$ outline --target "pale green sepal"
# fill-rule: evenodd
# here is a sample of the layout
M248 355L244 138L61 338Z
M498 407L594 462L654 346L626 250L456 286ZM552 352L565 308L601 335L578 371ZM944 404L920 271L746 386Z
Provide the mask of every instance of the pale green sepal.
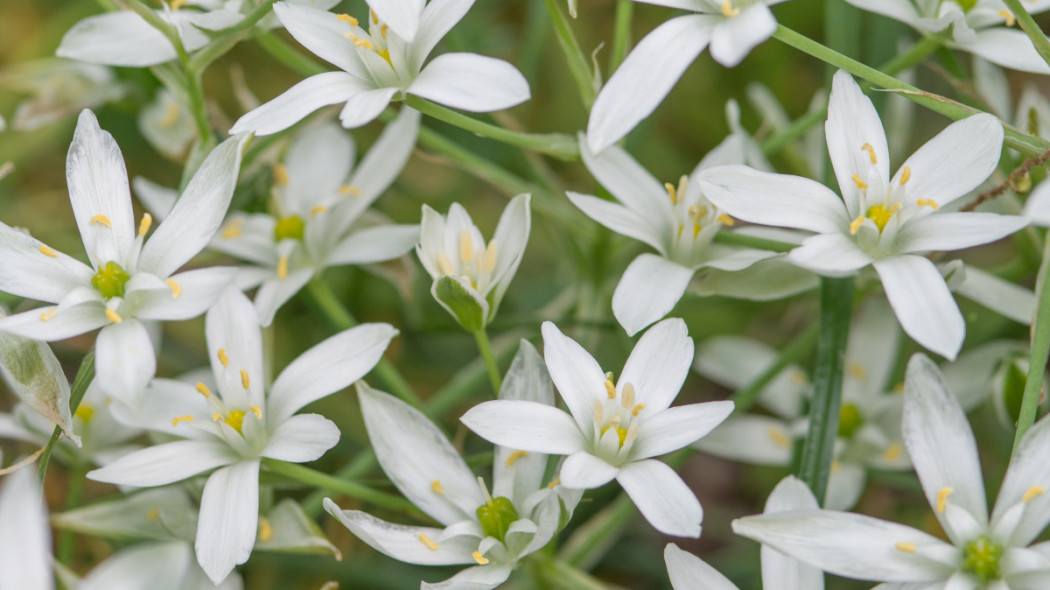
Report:
M469 284L465 278L454 276L445 275L436 278L432 286L431 292L434 297L459 323L466 331L475 332L484 328L487 322L489 305Z
M314 553L331 554L338 560L342 560L342 554L324 535L319 526L305 514L297 502L289 498L282 501L265 517L266 525L260 525L260 534L255 546L257 550L291 553Z
M52 526L89 535L119 540L139 539L168 540L179 539L190 540L194 537L196 508L192 506L185 491L176 487L166 487L143 491L115 501L104 502L51 515Z

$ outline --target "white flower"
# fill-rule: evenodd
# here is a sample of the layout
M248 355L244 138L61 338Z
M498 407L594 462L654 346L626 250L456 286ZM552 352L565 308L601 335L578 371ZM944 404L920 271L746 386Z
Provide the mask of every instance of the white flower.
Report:
M509 108L530 98L528 83L516 68L504 61L471 53L448 53L434 59L424 67L427 57L441 39L462 17L473 4L473 0L434 0L424 7L422 0L371 3L369 30L365 31L353 17L283 2L274 4L275 12L293 36L309 50L342 70L314 75L297 84L280 96L243 116L236 123L230 133L250 130L260 135L272 134L287 128L322 106L345 103L340 115L342 126L354 129L371 121L391 102L411 94L451 107L474 112L487 112ZM386 11L397 12L399 21L410 22L408 5L416 5L418 25L414 38L404 38L395 27L383 23Z
M600 152L626 135L642 120L651 114L668 94L686 69L709 44L712 57L726 67L736 66L753 48L767 39L776 31L777 23L769 7L785 0L639 0L647 3L682 9L697 13L673 18L655 29L639 42L601 90L594 103L588 120L587 135L592 152Z
M945 541L917 529L862 515L826 510L803 510L781 514L746 517L733 522L734 531L828 572L852 578L892 583L885 588L948 588L1001 590L1050 587L1050 541L1030 545L1050 522L1050 472L1046 468L1046 457L1050 450L1050 421L1042 420L1028 431L1013 457L1002 484L996 504L989 519L976 442L962 409L946 386L935 364L919 353L908 364L902 432L926 497L949 541Z
M682 176L677 185L670 183L662 185L626 152L617 146L611 146L598 154L591 153L584 135L580 135L579 143L582 158L589 171L617 200L619 205L591 195L568 192L569 199L588 216L614 231L642 241L656 249L658 255L646 253L637 256L629 265L618 284L612 300L613 314L629 335L633 335L672 310L681 298L695 273L705 267L731 271L741 270L760 260L774 256L772 252L713 244L712 240L723 225L732 225L733 220L719 210L706 199L694 179L700 171L711 166L733 163L747 163L760 167L768 165L752 140L731 116L734 133L704 157L689 176ZM734 102L730 113L740 113Z
M258 477L261 457L293 462L313 461L338 442L339 432L334 423L317 414L294 415L304 405L342 389L363 376L376 364L396 331L387 324L364 324L331 337L299 356L279 375L266 395L261 333L255 309L241 292L229 288L206 316L207 344L217 390L199 382L196 387L182 382L159 379L152 381L137 422L145 427L187 439L143 449L87 474L90 479L130 486L149 487L165 485L215 469L204 487L195 546L198 563L216 584L249 557L254 544L258 521L259 484Z
M594 489L616 479L649 522L664 534L697 537L701 532L702 508L690 489L669 466L651 458L674 451L701 438L727 417L733 408L732 402L724 401L669 407L682 386L693 357L693 344L681 319L667 319L653 326L639 339L616 384L578 343L562 334L554 324L546 321L542 326L546 363L552 378L571 414L549 406L530 402L498 400L483 403L471 409L460 420L477 434L497 444L534 452L569 455L561 469L561 483L570 489Z
M1022 31L1000 26L1005 22L1009 27L1015 23L1015 17L1001 0L846 0L851 4L865 10L875 12L906 23L924 34L936 34L946 32L950 35L949 46L976 54L988 60L1008 68L1036 73L1050 73L1050 69L1036 51L1029 37ZM1028 0L1023 5L1030 14L1050 10L1050 3L1045 0Z
M146 214L136 230L125 168L120 150L110 134L101 130L92 112L82 111L67 158L67 179L71 203L90 263L90 267L7 225L0 224L0 290L24 297L56 304L0 319L0 330L43 341L61 340L100 328L96 344L96 378L106 393L133 404L157 368L154 349L143 321L189 319L204 313L234 276L234 268L207 268L173 274L204 247L218 228L232 197L246 136L232 137L213 150L192 178L171 213L146 240L153 219Z
M530 195L522 194L513 198L502 213L491 241L487 242L464 208L457 203L452 203L447 218L424 204L417 254L424 267L434 280L431 291L437 301L468 330L477 331L493 319L522 258L531 227Z
M55 587L51 567L51 541L46 508L33 464L27 467L22 467L4 478L0 494L0 548L0 587L4 590L50 590Z
M835 74L826 130L830 156L843 199L816 181L787 175L765 173L734 165L704 171L698 180L708 199L733 216L757 223L791 227L817 233L787 255L788 261L826 276L848 276L871 264L879 275L888 298L905 332L924 347L954 360L964 340L965 324L948 288L932 261L916 254L932 251L957 250L997 240L1025 226L1025 218L984 213L946 213L939 210L983 182L997 166L1002 145L1003 127L993 116L980 114L952 124L912 155L890 180L887 143L881 122L871 103L848 74L841 71Z
M97 108L106 103L120 99L128 91L128 86L118 80L111 68L93 64L82 63L56 58L42 58L6 66L0 74L0 85L10 92L29 95L16 106L10 125L13 130L30 131L76 114L86 108ZM4 123L0 119L0 132L5 129Z
M352 532L375 549L398 560L423 565L475 564L443 582L435 584L422 583L424 588L494 588L507 579L519 559L544 547L564 524L562 512L569 518L582 494L552 483L546 486L543 481L548 455L496 446L492 494L472 472L441 431L429 419L400 400L359 383L358 392L368 434L383 470L401 493L445 528L395 525L356 510L341 510L331 499L325 499L325 508ZM500 391L500 399L526 400L549 408L553 403L553 391L541 358L532 346L524 340Z
M681 549L671 542L665 547L664 558L673 590L739 590L736 586L715 569L697 557ZM764 590L824 590L823 574L820 570L805 565L771 548L763 547L761 553L762 586ZM763 514L772 514L789 511L818 508L818 503L807 486L792 476L788 476L779 483L769 497Z

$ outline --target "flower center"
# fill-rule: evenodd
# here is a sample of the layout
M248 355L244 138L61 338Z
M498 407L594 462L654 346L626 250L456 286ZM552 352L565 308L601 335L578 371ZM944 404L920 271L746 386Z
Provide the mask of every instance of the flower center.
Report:
M485 535L496 539L503 543L506 535L512 523L520 518L511 500L503 496L492 498L482 478L478 476L478 482L486 502L476 509L476 515Z
M991 541L987 535L982 535L964 545L963 552L963 559L962 570L975 575L983 586L994 580L1001 579L1001 572L1000 559L1004 552L1003 547Z
M274 233L275 241L279 242L285 239L303 240L305 224L302 218L297 215L292 215L280 219L275 226Z
M130 278L130 276L120 265L113 261L109 261L100 268L91 281L93 286L107 299L114 297L123 297L125 285Z
M719 227L734 224L734 220L725 213L721 213L702 195L690 202L686 202L686 197L689 177L682 175L677 186L669 182L664 185L669 195L677 233L672 237L671 257L680 263L691 265L695 256L712 240Z
M476 244L470 230L462 230L459 236L458 271L445 253L439 253L437 261L440 270L443 274L455 276L457 275L466 277L477 291L484 291L491 282L498 258L498 246L495 238L486 245L482 240L480 244Z
M840 410L838 432L838 436L845 438L849 438L863 425L864 420L857 406L853 404L847 403L842 406Z
M867 218L872 220L881 232L892 217L901 207L901 203L894 203L890 208L882 204L875 205L869 208L866 214Z
M635 390L632 383L625 383L618 395L610 375L604 384L608 396L603 400L595 400L593 409L598 451L597 455L613 464L618 464L622 454L631 447L638 434L638 424L634 420L645 408L645 404L636 402ZM613 450L606 436L610 430L617 434L615 456L605 456Z

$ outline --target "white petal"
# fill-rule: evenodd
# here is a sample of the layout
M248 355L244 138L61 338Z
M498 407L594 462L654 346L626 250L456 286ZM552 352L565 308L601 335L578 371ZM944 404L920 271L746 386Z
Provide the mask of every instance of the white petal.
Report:
M250 555L255 542L258 520L259 482L259 460L239 462L219 470L209 477L203 491L195 547L198 563L212 581L217 585L227 577L236 565L244 563Z
M995 241L1022 229L1029 223L1025 217L976 212L963 212L961 213L938 213L911 219L903 224L894 242L895 247L901 253L953 250L966 248Z
M887 140L881 120L872 103L863 93L848 72L839 70L834 77L828 108L828 117L825 128L829 155L843 196L851 217L866 214L858 208L859 190L851 177L855 174L862 178L868 178L868 171L874 166L878 178L884 182L889 176L889 157ZM870 146L875 156L870 155L865 146Z
M503 211L493 235L492 242L496 243L497 253L493 274L496 284L493 298L494 304L489 316L494 314L506 291L519 265L528 241L531 228L531 194L521 194L514 197Z
M355 145L351 135L330 121L309 128L298 134L285 155L283 161L287 175L287 183L284 188L284 205L305 219L314 207L331 195L336 194L340 186L348 177L355 159Z
M694 348L684 321L678 318L671 318L654 325L638 341L625 364L616 386L620 393L628 382L634 386L637 403L645 403L645 412L659 412L667 408L678 394L688 374L694 355Z
M74 288L88 286L94 273L93 269L70 257L47 247L42 242L0 222L0 255L4 262L0 267L0 290L15 295L57 304ZM48 254L44 254L45 248Z
M762 545L760 556L762 570L763 588L767 590L824 590L824 576L821 570L804 564L768 546ZM806 484L792 476L788 476L781 481L770 495L765 505L764 514L770 514L792 510L815 509L819 507L816 499Z
M634 259L625 271L613 295L612 306L614 315L630 337L653 322L660 319L672 310L681 298L694 274L694 270L653 254L642 254Z
M132 181L132 188L139 201L156 220L162 220L172 208L179 195L177 191L158 184L143 177L134 177Z
M0 529L0 587L12 590L18 589L49 590L55 587L51 571L51 544L46 509L36 475L36 470L30 466L19 469L5 478L0 493L0 520L5 524Z
M620 234L643 242L651 246L662 254L667 254L668 248L663 244L666 237L660 230L644 217L626 207L594 196L581 194L570 191L566 193L572 203L578 207L584 214L613 231Z
M653 527L662 533L675 536L696 538L700 536L703 513L701 506L693 493L673 469L661 462L652 459L629 463L622 467L616 477L617 480L642 514Z
M592 489L604 485L617 476L619 469L588 452L580 450L570 455L561 465L560 474L561 484L570 489Z
M156 373L156 357L148 332L140 321L133 319L128 319L119 323L111 324L100 331L96 343L96 379L103 391L128 404L137 406L141 395L149 381Z
M1013 320L1027 325L1032 323L1037 303L1035 293L1023 287L971 266L967 266L965 270L965 278L962 284L955 291L960 294Z
M679 548L674 543L668 543L664 551L664 559L673 590L738 590L736 586L715 569L697 557Z
M408 88L407 92L450 107L472 112L488 112L506 109L528 100L531 96L528 83L522 74L512 65L505 61L471 53L449 53L438 56L426 66Z
M787 255L786 260L801 267L825 276L847 276L872 263L872 258L866 253L854 242L843 234L838 232L816 235L805 239L800 247L794 249Z
M824 505L828 510L851 510L859 500L865 489L866 479L866 473L864 467L857 464L840 462L835 470L834 468L829 475Z
M273 321L275 315L280 307L298 293L309 281L314 275L314 269L306 268L289 273L285 278L275 277L264 281L257 292L255 298L255 305L257 312L258 320L263 327L269 327Z
M1045 74L1050 73L1050 68L1034 48L1031 41L1024 32L1003 27L991 27L977 32L976 39L972 42L958 45L959 47L982 57L987 60L1007 68L1039 74Z
M236 267L209 267L175 274L168 280L174 282L178 289L178 296L170 282L160 283L164 286L159 289L151 289L140 292L128 290L127 299L135 302L136 317L146 320L183 320L193 318L202 314L213 305L225 288L231 285L238 271Z
M290 417L282 422L270 436L270 440L260 452L260 456L296 463L313 461L319 458L328 450L336 445L339 439L339 430L333 422L317 414L304 414Z
M626 135L640 122L651 114L667 95L686 69L708 44L712 29L720 18L706 15L688 15L670 19L643 38L631 52L598 94L588 119L587 138L592 152L600 152Z
M59 47L56 51L56 55L86 62L117 66L140 67L156 65L175 59L176 55L175 49L163 34L132 11L126 10L97 15L79 21L65 34Z
M1033 223L1042 226L1050 226L1050 183L1043 182L1038 185L1029 195L1025 203L1024 208L1023 215L1031 219Z
M768 369L776 362L779 353L767 345L747 338L732 336L719 336L702 341L694 362L694 369L703 376L733 390L744 388ZM761 404L780 417L793 419L801 414L802 397L808 385L805 373L796 365L789 365L765 387L760 395Z
M766 4L757 1L735 16L724 20L716 26L711 34L710 51L712 58L726 67L732 67L740 63L752 49L771 37L777 28L777 22Z
M243 135L227 139L210 153L188 184L182 195L160 225L143 246L138 265L140 269L165 278L169 276L204 248L216 233L226 214L237 180L243 150L249 136Z
M183 578L189 568L196 568L189 544L179 541L141 543L124 549L114 554L92 569L77 586L77 590L137 590L143 588L154 590L184 590Z
M68 307L60 306L48 306L13 315L0 319L0 331L36 340L49 341L61 340L82 334L106 325L110 323L104 312L104 307L100 302L89 301Z
M717 295L756 301L767 301L779 299L815 289L819 283L818 275L789 263L782 256L756 262L746 269L736 272L729 272L712 269L702 270L693 288L697 295Z
M352 510L341 510L331 499L325 498L324 509L368 545L381 552L400 561L422 565L446 565L474 563L472 554L477 548L477 540L466 536L459 536L446 539L439 544L435 541L442 535L442 529L430 527L406 526L386 522L360 511ZM424 542L423 537L431 541L436 548L432 548Z
M371 147L354 172L349 183L361 191L359 199L364 203L370 203L386 190L403 169L411 154L417 138L420 120L420 112L405 107L395 120L387 125L380 136Z
M890 184L898 184L905 168L910 169L910 177L905 188L909 196L931 200L941 207L974 189L994 171L999 161L1003 142L1003 132L1002 123L992 115L981 113L953 123L925 144L905 161Z
M792 453L792 442L788 425L775 418L756 415L743 415L727 420L694 444L695 448L719 457L731 460L762 465L789 465Z
M567 337L551 322L544 322L541 329L544 343L544 358L552 379L559 393L582 432L590 432L593 428L593 402L602 399L607 395L604 387L605 375L594 358L575 341Z
M1024 515L1010 537L1003 541L1012 546L1024 546L1036 538L1045 528L1050 519L1050 496L1040 491L1050 489L1050 467L1045 459L1050 449L1050 421L1044 419L1036 423L1025 435L1012 458L998 496L993 514L993 522L998 521L1008 509L1020 503L1025 502Z
M67 156L67 182L71 202L79 230L89 257L95 267L114 261L127 270L131 267L130 256L135 234L128 177L121 152L112 136L100 128L92 112L86 109L81 112Z
M448 525L473 516L474 510L485 502L473 474L442 432L422 413L390 395L375 390L360 381L357 388L366 427L378 460L385 473L403 495L426 513L441 523Z
M805 178L787 175L762 172L744 166L732 165L705 170L697 176L703 192L712 203L733 217L760 224L794 228L823 233L841 232L849 226L846 209L841 199L823 185Z
M409 253L419 241L419 225L389 225L365 229L352 233L334 247L327 259L328 265L355 264L367 264L389 260Z
M492 564L488 564L484 566L475 566L462 570L450 578L441 582L433 583L421 582L420 590L491 590L496 588L506 580L514 570L513 566L503 566Z
M346 98L346 104L340 113L340 123L344 128L351 129L359 127L372 121L388 106L392 97L398 92L398 88L382 88L374 89L367 88Z
M902 429L905 444L928 501L950 537L960 543L969 539L959 539L952 523L941 509L946 504L956 505L970 514L982 524L987 523L987 505L975 438L964 413L944 382L943 377L933 361L917 352L909 361L906 375Z
M795 510L818 509L819 505L811 490L805 483L793 476L787 476L777 485L767 500L763 513L770 514Z
M150 447L125 456L99 469L89 472L87 477L95 481L141 487L164 485L185 479L214 468L233 463L238 459L228 446L214 439L208 440L189 440L173 442Z
M424 0L374 0L368 5L376 14L379 19L389 25L396 34L406 41L412 41L417 33L420 23L421 14L424 7Z
M376 323L366 323L336 334L303 353L282 371L271 388L268 407L272 420L282 421L307 404L349 386L369 372L379 362L390 341L399 332L388 324Z
M206 337L212 372L216 376L222 399L226 405L244 410L252 405L262 405L264 374L263 370L261 333L255 309L242 293L229 287L220 297L216 304L207 312L205 321ZM245 389L241 371L246 371L249 387ZM224 366L224 361L228 362L228 366Z
M642 459L662 455L681 448L696 441L707 434L726 419L733 410L734 404L730 401L717 401L704 403L691 404L669 408L645 419L639 427L638 436L633 446L631 455L633 459Z
M312 76L298 83L283 94L242 116L230 130L231 134L246 132L253 132L257 135L269 135L286 129L322 107L345 102L357 94L372 89L352 76L343 72L327 72Z
M876 260L873 264L881 280L891 305L904 331L922 346L951 360L955 358L962 345L965 334L965 326L962 316L941 276L935 267L928 259L912 255L903 255Z
M348 73L361 80L368 80L369 76L366 68L358 56L358 51L353 42L346 34L352 32L348 24L339 20L336 14L310 6L292 4L287 2L279 2L274 5L274 12L294 38L311 52Z
M456 23L458 23L474 4L474 0L431 0L423 10L418 29L414 40L409 46L409 56L410 66L413 71L419 71L426 58L438 43Z
M567 455L583 449L584 439L577 425L567 413L549 405L525 400L498 400L483 402L471 408L459 419L477 435L495 444L513 449L550 454Z

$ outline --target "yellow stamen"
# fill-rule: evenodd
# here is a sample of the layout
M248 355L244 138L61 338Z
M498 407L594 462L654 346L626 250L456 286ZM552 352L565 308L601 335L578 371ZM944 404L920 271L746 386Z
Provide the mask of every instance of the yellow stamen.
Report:
M57 313L57 309L50 309L40 314L40 320L45 322L50 320L50 319L54 318Z
M475 254L473 247L472 239L469 230L463 230L459 237L459 251L461 262L469 262L474 260Z
M383 39L387 39L388 35L388 29L389 29L388 25L384 24L380 27L380 34Z
M889 445L885 452L883 456L885 460L890 461L894 461L899 458L902 452L902 446L898 443L894 442Z
M196 389L200 394L206 398L210 398L212 394L209 388L202 382L198 382L196 385Z
M907 553L915 553L917 549L916 545L909 543L902 542L898 542L893 546L898 550Z
M727 18L732 18L736 16L740 13L740 9L733 7L732 3L728 0L725 0L721 5L721 10L723 15Z
M735 224L735 220L726 213L722 213L717 216L716 220L720 223L727 226L732 226Z
M337 20L348 23L352 27L356 27L359 25L359 21L355 18L347 14L340 14L337 16Z
M677 198L676 189L674 185L670 183L665 183L664 186L668 193L672 204L673 205L677 204Z
M856 217L850 224L850 234L856 234L859 229L864 222L868 218L861 216Z
M693 238L695 239L699 234L702 229L702 226L698 224L694 224L693 227Z
M514 450L508 457L505 462L505 466L510 466L517 461L522 458L528 455L528 451L518 450Z
M93 406L89 404L81 403L74 413L74 417L79 418L82 422L86 423L90 422L93 417L95 410Z
M186 415L182 416L176 417L172 419L172 427L176 426L182 422L191 422L194 420L194 416L190 415Z
M361 192L359 188L355 186L351 185L343 185L339 187L339 193L344 195L348 194L357 197L361 196Z
M1045 490L1040 486L1036 485L1029 488L1022 497L1022 501L1025 503L1029 502L1034 497L1044 494Z
M443 494L445 490L440 481L438 480L433 480L431 483L431 487L434 492L438 494Z
M180 7L188 1L189 0L171 0L170 4L171 8L173 11L177 11Z
M178 103L170 102L167 106L164 114L158 124L161 129L169 129L174 126L178 119L179 113Z
M277 268L276 273L279 279L286 279L288 272L288 256L281 256L279 259Z
M240 375L242 387L246 390L248 390L250 386L250 382L249 375L246 369L240 369Z
M556 478L547 484L548 489L552 489L562 484L560 478Z
M148 520L156 520L159 516L160 512L158 508L153 508L147 512L146 516Z
M274 181L277 186L286 186L289 181L286 168L280 163L275 163L273 166L273 171Z
M631 415L634 416L638 416L641 411L645 409L645 407L646 407L644 403L640 403L636 405L631 409Z
M911 173L910 167L906 166L901 170L901 174L899 182L900 186L904 186L910 179Z
M217 357L224 368L229 368L229 358L227 353L224 348L220 348L217 353Z
M374 45L370 40L364 39L354 36L352 36L351 39L356 47L360 47L369 50L374 50Z
M791 448L791 439L780 429L776 427L770 427L768 431L768 435L774 444L783 448Z
M311 209L310 213L313 217L321 213L327 212L327 207L321 205L317 205Z
M833 460L830 465L830 469L831 473L835 473L838 472L841 468L841 463L836 460Z
M790 378L793 383L801 385L807 383L807 378L804 372L797 369L790 372Z
M943 513L945 510L948 496L950 496L953 492L953 488L949 487L945 487L938 491L936 508L938 513Z
M144 237L150 228L152 224L153 218L148 212L143 214L138 230L138 236Z
M237 218L230 221L222 231L221 236L224 239L231 239L239 237L243 235L242 231L242 227L244 223L244 218Z
M861 149L868 152L870 158L871 164L877 164L877 158L875 150L870 143L866 143L861 146Z
M223 420L223 417L221 413L216 413L211 416L212 420L216 422Z
M369 13L371 21L374 25L379 23L378 17L370 8Z
M107 308L105 314L108 320L113 323L120 323L123 319L115 310Z
M857 187L858 189L865 190L868 188L868 184L862 180L858 174L853 174L851 178Z
M249 408L249 409L252 414L257 418L261 419L262 417L262 411L260 406L254 405Z
M632 383L627 383L622 387L621 402L621 406L625 409L630 409L635 403L635 390Z
M854 377L858 379L866 379L867 373L866 369L861 365L854 361L847 362L845 367L848 372Z
M260 517L259 526L259 540L265 542L270 540L273 535L273 529L269 520L263 517Z
M933 208L931 209L938 210L940 206L934 201L930 199L918 199L915 204L921 207L926 206Z
M41 244L39 248L39 251L46 256L53 258L57 258L58 255L56 251L52 249L45 245Z
M496 265L498 256L498 249L496 241L492 240L489 244L486 250L485 261L485 270L489 272L493 271Z
M613 399L616 397L616 393L615 386L611 380L607 379L604 383L605 388L609 399Z
M423 533L416 535L420 541L431 550L436 551L440 548L438 545Z
M480 551L476 551L472 553L472 556L476 562L480 565L484 565L490 562L488 559L484 557Z
M1005 23L1007 27L1013 26L1015 22L1015 18L1012 13L1004 9L997 11L997 14L1005 19Z
M90 223L93 224L98 223L106 226L107 227L111 227L111 221L105 215L99 214L92 217Z
M172 298L177 299L181 296L181 286L173 279L168 278L165 282L172 290Z

